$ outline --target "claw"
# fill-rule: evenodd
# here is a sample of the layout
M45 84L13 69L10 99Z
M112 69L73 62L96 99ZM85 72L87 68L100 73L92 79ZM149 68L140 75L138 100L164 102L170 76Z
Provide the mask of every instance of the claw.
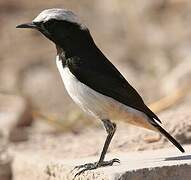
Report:
M97 168L91 168L93 169L88 168L87 170L86 168L82 170L75 174L74 178L75 176L75 178L80 175L84 173L85 171L95 169Z
M75 166L72 171L76 170L80 170L78 169L83 168L84 165L77 165L79 166Z
M87 163L83 165L79 165L74 168L75 169L88 168L89 166L93 166L97 164L96 162L92 163Z
M93 163L89 163L82 165L76 166L72 171L76 169L78 170L82 168L85 168L81 170L75 174L74 179L78 176L85 172L85 171L90 170L96 169L100 167L112 166L114 163L120 163L120 160L116 158L114 159L113 159L109 161L104 161L100 162L96 163L98 162Z
M88 163L81 165L76 166L70 171L71 173L75 170L78 170L82 168L86 168L84 169L89 168L87 167L92 165L93 167L93 164L96 164L96 162L94 163ZM81 174L77 173L75 176L75 177ZM81 172L81 171L80 170L80 172Z
M114 164L114 162L119 163L120 163L120 160L116 158L112 160L113 162Z
M79 165L74 167L71 171L72 172L75 170L80 170L78 169L84 168L88 165L86 164L82 165Z
M97 163L96 162L94 163L89 163L82 165L76 166L73 170L77 169L78 170L82 168L85 168L83 169L77 173L75 174L75 178L83 173L88 170L92 170L97 168Z

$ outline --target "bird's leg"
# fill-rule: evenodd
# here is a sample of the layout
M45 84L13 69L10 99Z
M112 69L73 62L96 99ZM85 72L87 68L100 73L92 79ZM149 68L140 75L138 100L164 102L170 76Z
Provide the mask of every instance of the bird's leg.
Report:
M98 162L97 163L98 167L100 166L104 166L111 165L115 162L119 162L119 160L118 159L114 159L110 161L104 161L105 156L108 149L110 143L113 137L116 130L116 124L111 122L110 120L106 119L107 120L102 120L103 123L108 135L107 136L106 140L104 144L103 150L102 150L100 158Z
M106 119L102 120L103 123L108 135L107 136L106 140L104 144L103 151L102 149L101 155L98 161L98 162L83 164L85 165L76 166L75 168L79 169L81 168L85 168L83 169L76 174L75 177L88 170L91 170L99 168L97 167L112 166L114 162L120 163L120 160L116 158L109 161L104 161L105 156L108 149L109 145L116 130L116 124L111 122L110 120Z

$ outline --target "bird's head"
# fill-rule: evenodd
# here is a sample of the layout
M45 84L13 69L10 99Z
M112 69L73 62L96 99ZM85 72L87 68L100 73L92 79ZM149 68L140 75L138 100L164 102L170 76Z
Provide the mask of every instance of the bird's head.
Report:
M75 46L79 46L86 42L89 35L89 32L86 26L82 23L80 21L76 15L71 11L64 9L58 9L54 8L52 9L48 9L43 11L30 23L26 23L15 26L18 28L28 28L35 29L39 31L49 39L54 42L54 43L60 47L65 48L70 48L71 45L74 50L76 48Z

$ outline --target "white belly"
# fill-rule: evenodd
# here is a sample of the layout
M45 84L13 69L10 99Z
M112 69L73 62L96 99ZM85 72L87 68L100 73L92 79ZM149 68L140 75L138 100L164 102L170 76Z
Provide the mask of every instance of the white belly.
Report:
M68 93L74 101L77 104L85 111L97 118L102 119L118 120L122 120L127 122L138 126L142 126L150 129L154 129L149 124L147 120L147 116L143 113L125 105L107 96L101 94L90 88L86 85L80 82L70 71L68 67L63 68L62 61L57 58L56 61L57 65L66 89Z

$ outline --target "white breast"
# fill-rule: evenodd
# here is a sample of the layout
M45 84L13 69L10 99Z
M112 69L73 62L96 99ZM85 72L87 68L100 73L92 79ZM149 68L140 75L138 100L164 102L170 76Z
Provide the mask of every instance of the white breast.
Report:
M153 129L148 123L147 120L148 119L145 114L132 108L125 105L117 101L112 98L108 97L97 92L86 85L80 82L70 71L68 67L63 68L62 61L57 57L56 62L63 81L66 89L68 93L71 97L82 109L90 114L95 117L101 119L107 119L116 120L114 119L122 120L135 125L140 126L145 126L146 128Z
M97 117L100 118L108 118L107 115L107 110L109 106L108 100L107 97L97 92L90 88L86 85L80 82L70 71L68 67L64 67L63 69L62 61L57 58L56 60L57 66L61 75L63 81L66 89L68 93L75 102L76 103L84 110L92 115Z

